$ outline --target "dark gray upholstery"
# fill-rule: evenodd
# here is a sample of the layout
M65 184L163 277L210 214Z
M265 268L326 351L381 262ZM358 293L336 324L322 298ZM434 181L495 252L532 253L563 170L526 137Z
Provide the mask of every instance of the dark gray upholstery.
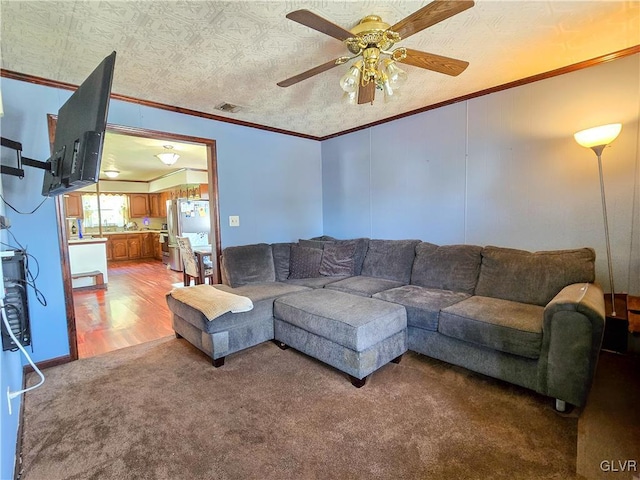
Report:
M584 405L593 378L604 327L604 301L601 288L595 283L594 251L590 248L535 253L507 248L460 245L439 246L415 240L338 240L328 236L294 243L262 244L226 248L222 258L222 274L226 284L216 288L252 298L254 310L237 314L227 313L210 322L198 311L168 296L175 331L214 359L270 339L275 338L358 378L362 378L410 348L415 351L526 387L578 406ZM296 274L297 253L313 256L314 263L301 274ZM320 276L324 252L328 250L324 272L333 275L346 266L355 276ZM399 316L384 313L390 308L396 309ZM404 321L407 327L401 330L395 328Z
M535 359L539 357L542 338L542 326L544 307L488 297L474 296L442 309L440 316L438 331L445 335L492 349L525 357Z
M439 315L441 309L468 298L471 295L461 292L454 292L446 290L431 289L413 285L406 285L377 293L372 297L402 305L406 308L407 314L407 322L409 326L413 326L437 332Z
M322 288L329 284L349 277L343 276L335 276L333 277L321 276L319 277L310 278L294 279L286 279L285 283L304 286L312 288Z
M368 250L369 238L358 238L351 240L336 240L333 242L339 245L345 242L355 242L356 246L354 257L354 275L361 275L364 260Z
M410 282L412 266L415 256L415 247L421 241L417 240L369 240L368 250L363 265L361 275L371 277L382 278L392 280L406 284Z
M422 242L416 246L416 256L413 266L411 278L411 284L434 289L448 290L473 294L474 292L480 269L482 247L471 245L455 245L437 246L430 243Z
M290 255L290 251L291 243L273 243L272 248L276 281L284 281L289 277Z
M379 300L323 289L318 289L279 298L274 302L274 316L291 324L355 351L363 351L396 333L406 329L406 312L401 306Z
M398 287L404 284L401 282L381 278L377 278L365 276L354 276L328 284L324 287L327 288L353 294L370 297L375 294L382 291Z
M289 278L294 279L312 278L321 276L319 272L322 259L323 250L321 249L303 246L295 244L291 246L290 253L290 257Z
M278 298L274 304L274 335L277 340L333 366L357 378L362 379L384 364L403 354L406 350L406 312L402 306L379 300L326 289L318 289Z
M595 253L593 249L587 248L580 249L537 252L533 253L528 251L488 246L482 250L482 264L475 294L485 296L544 306L564 287L572 283L591 282L595 281Z
M355 259L356 243L352 241L338 243L332 242L324 245L323 253L319 273L324 276L350 276L354 275L355 267Z
M235 287L247 284L255 283L274 282L276 278L272 249L271 245L264 243L251 245L228 247L223 250L222 259L222 267L225 272L224 277L230 286Z

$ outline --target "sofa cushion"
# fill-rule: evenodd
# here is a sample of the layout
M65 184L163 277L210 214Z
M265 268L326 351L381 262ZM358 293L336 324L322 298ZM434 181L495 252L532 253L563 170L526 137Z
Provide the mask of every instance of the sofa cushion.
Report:
M331 240L319 239L323 237L319 237L317 238L308 240L304 239L299 239L297 245L310 248L314 248L322 250L325 244L334 242Z
M406 284L410 283L411 271L415 255L415 247L421 241L417 240L369 240L368 250L364 260L363 267L361 273L363 276L389 279Z
M322 288L329 284L349 277L343 276L337 276L333 277L323 276L318 277L308 278L294 279L290 278L284 281L288 284L305 286L311 288Z
M320 276L319 272L323 253L322 249L307 247L295 244L290 247L290 259L289 278L297 279L304 278L311 278Z
M354 260L356 245L355 241L337 243L333 242L324 245L323 253L319 273L324 276L350 276L354 275L354 269L355 265Z
M542 330L544 307L494 298L474 296L444 308L440 313L438 331L444 335L495 350L534 359L539 357L542 339Z
M207 333L214 333L228 330L241 324L257 322L273 317L273 305L275 298L292 293L310 290L302 286L290 285L278 282L270 282L261 284L249 284L234 288L224 285L214 285L218 289L227 292L248 297L252 300L254 308L248 312L234 313L228 312L210 322L202 312L184 303L177 300L168 294L166 300L171 311L192 325Z
M313 334L327 339L349 349L360 352L399 332L406 330L406 313L403 307L384 301L323 289L318 289L285 296L277 299L274 304L274 316L279 319Z
M272 248L274 263L276 281L283 281L287 279L289 275L290 263L290 251L291 243L273 243Z
M547 303L568 284L593 282L595 278L595 251L590 248L567 250L533 252L489 246L483 249L480 273L475 294L543 306Z
M350 243L355 242L356 246L354 256L354 275L361 275L364 260L368 250L369 238L356 238L358 239L346 240L335 240L335 244Z
M457 292L445 290L426 288L414 285L406 285L374 294L372 297L402 305L406 308L407 314L407 322L409 326L416 327L432 331L437 331L438 327L438 318L441 309L447 307L470 297L469 293Z
M398 287L403 285L403 283L392 280L381 278L362 276L354 276L325 285L326 288L362 296L370 297L375 294L382 291Z
M222 255L222 267L225 272L224 278L231 287L237 287L242 285L255 283L274 282L276 278L272 249L271 245L265 243L249 245L229 247L225 248Z
M473 245L453 245L439 246L425 242L416 245L416 257L413 264L411 279L411 284L434 289L448 290L473 294L475 289L480 269L482 247Z

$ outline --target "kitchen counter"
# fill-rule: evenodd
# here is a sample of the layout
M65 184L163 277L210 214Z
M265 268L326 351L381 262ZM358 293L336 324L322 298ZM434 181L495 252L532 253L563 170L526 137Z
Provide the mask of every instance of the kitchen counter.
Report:
M89 272L99 271L103 274L104 284L108 284L106 250L106 238L86 238L80 239L69 240L69 256L71 275ZM93 279L89 277L72 279L73 288L92 286Z
M98 243L103 243L107 241L107 239L102 237L86 237L82 238L70 238L68 241L69 245L87 244Z
M103 231L103 235L114 235L133 234L154 233L168 233L168 231L166 230L131 230L129 231L119 231L111 232Z

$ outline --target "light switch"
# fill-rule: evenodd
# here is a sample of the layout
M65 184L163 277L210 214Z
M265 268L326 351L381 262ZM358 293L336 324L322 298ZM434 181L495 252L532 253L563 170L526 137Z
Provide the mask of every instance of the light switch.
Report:
M240 223L239 216L229 216L229 226L234 227L239 227L240 225Z

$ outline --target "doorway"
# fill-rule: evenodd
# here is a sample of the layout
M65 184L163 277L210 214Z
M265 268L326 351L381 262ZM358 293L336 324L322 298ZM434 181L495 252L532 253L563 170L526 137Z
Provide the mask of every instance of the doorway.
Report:
M215 140L165 132L109 124L106 131L123 135L166 142L184 142L203 145L206 149L207 165L207 191L209 199L209 210L211 230L210 235L212 250L215 254L213 264L215 281L220 282L219 261L221 252L216 149ZM66 221L63 197L59 195L56 199L56 210L62 268L69 343L69 357L74 360L79 358L78 341L78 325L72 283L68 245L69 235ZM158 271L154 274L148 269L154 266L143 262L136 267L124 261L114 268L114 289L121 288L128 292L137 291L142 295L137 296L134 294L130 300L136 303L135 309L139 319L148 320L147 316L169 315L168 310L164 312L162 302L155 311L144 295L144 282L139 284L123 281L122 276L130 275L134 278L150 273L157 278L160 273L170 280L175 277L181 278L182 274L178 272ZM95 304L96 308L103 309L103 313L117 315L119 312L107 311L106 302L110 293L102 291L87 301ZM56 116L48 115L49 135L51 146L55 137ZM168 318L164 318L164 327L156 329L160 336L171 332L166 327ZM156 304L165 300L157 291L152 296ZM144 335L132 335L140 340L138 344L148 341L149 337ZM82 308L86 308L84 304L87 298L79 299ZM161 263L155 264L155 268L165 268ZM115 348L120 348L118 343L114 342ZM83 315L87 312L82 310L79 314ZM133 316L128 321L134 321ZM115 295L115 290L111 296Z

